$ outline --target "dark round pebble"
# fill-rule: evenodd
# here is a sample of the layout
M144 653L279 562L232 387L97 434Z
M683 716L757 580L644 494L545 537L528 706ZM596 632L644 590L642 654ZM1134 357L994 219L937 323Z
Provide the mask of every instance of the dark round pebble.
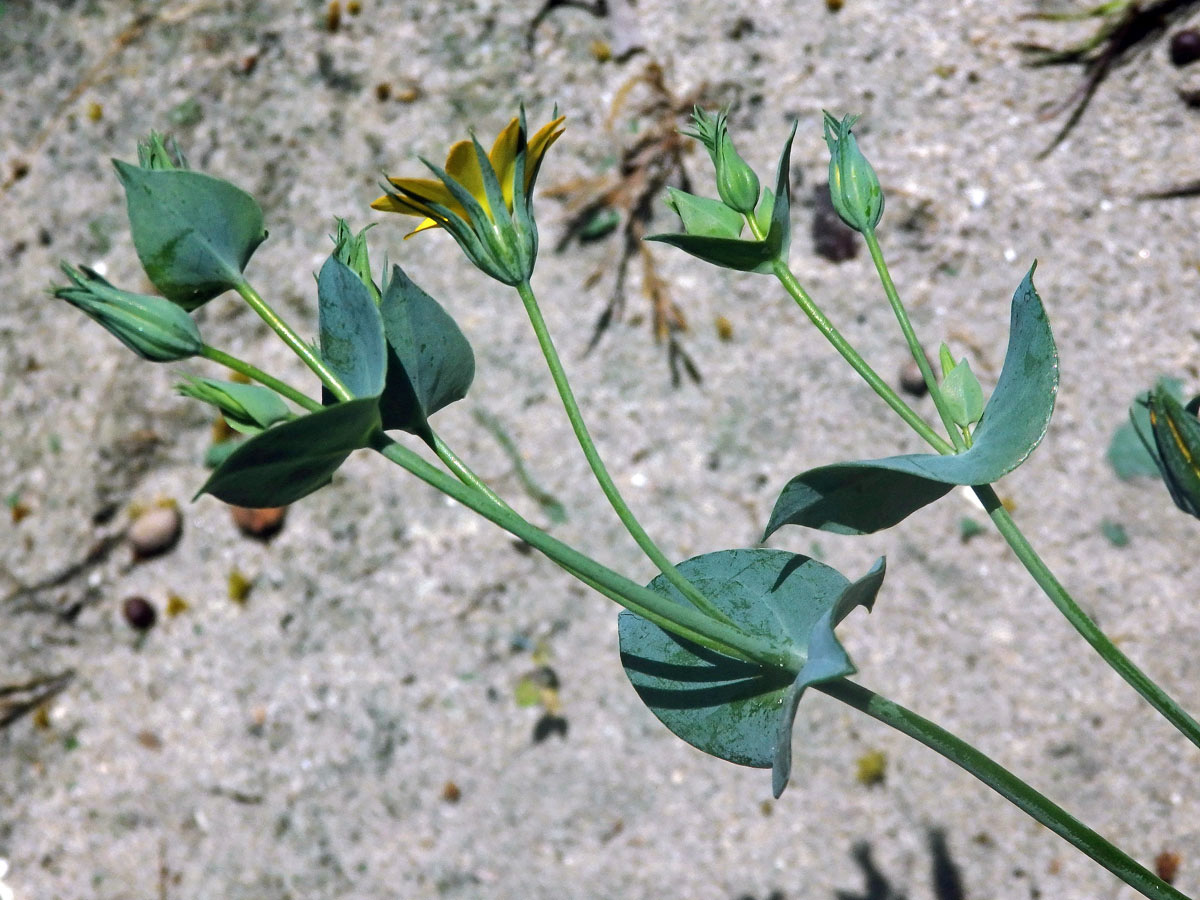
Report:
M123 604L122 611L127 623L137 631L147 631L155 625L157 618L157 612L154 606L144 598L137 595L126 599Z
M1182 67L1200 60L1200 30L1193 28L1187 28L1176 32L1172 37L1170 43L1170 59L1174 65Z

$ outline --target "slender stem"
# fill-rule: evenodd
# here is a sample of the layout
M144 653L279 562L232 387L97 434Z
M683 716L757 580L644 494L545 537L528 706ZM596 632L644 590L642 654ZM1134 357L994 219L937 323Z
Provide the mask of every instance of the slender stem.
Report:
M802 287L786 263L778 260L773 267L773 272L790 295L821 333L868 384L904 421L941 454L950 454L956 452L954 446L939 435L876 373L838 331Z
M1108 664L1149 703L1196 746L1200 748L1200 724L1184 710L1147 675L1119 650L1077 604L1029 543L999 499L992 486L978 486L973 489L993 522L1032 577L1074 628Z
M708 616L732 626L732 621L680 573L645 531L629 509L598 453L587 428L531 287L527 281L516 287L524 303L542 352L546 359L553 379L576 437L600 487L617 515L637 544L668 580L695 606Z
M911 737L958 765L1111 872L1127 884L1153 900L1189 900L1186 896L1156 876L1118 848L971 745L930 721L855 683L843 679L813 686L817 689L890 726Z
M252 365L240 359L208 345L204 345L199 355L256 381L310 411L319 411L322 407L318 401Z
M333 371L329 369L310 345L302 339L274 310L249 283L244 280L235 287L238 292L248 304L320 379L325 386L341 401L352 400L353 396Z
M620 605L670 632L700 645L734 657L797 673L805 661L796 651L766 638L747 634L738 627L716 620L697 610L669 599L624 577L542 531L519 516L500 506L473 488L465 486L418 455L379 432L371 446L388 459L540 551L559 566L597 588Z
M886 295L896 317L914 360L919 368L929 392L945 428L959 451L967 449L963 439L950 414L939 385L930 365L923 348L918 340L907 313L892 279L874 230L869 228L863 235Z
M475 489L487 497L494 503L506 510L515 514L510 505L505 501L472 470L430 427L426 442L452 473L464 484Z
M762 241L766 239L766 233L762 230L753 214L743 214L750 231L755 240Z

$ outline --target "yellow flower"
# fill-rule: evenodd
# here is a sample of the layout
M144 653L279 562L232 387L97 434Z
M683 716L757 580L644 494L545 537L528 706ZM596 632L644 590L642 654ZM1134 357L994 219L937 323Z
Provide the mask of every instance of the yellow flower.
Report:
M406 238L425 230L447 226L445 213L436 209L434 203L464 220L470 220L469 212L443 180L433 179L388 177L388 181L399 193L388 193L371 203L373 209L421 217L422 221ZM489 203L484 176L474 141L460 141L453 145L447 157L444 172L474 198L493 222L496 218ZM523 117L511 120L497 137L487 157L496 175L509 214L514 211L514 183L523 127ZM522 193L528 196L531 192L542 158L545 153L563 132L564 116L559 116L541 128L528 140Z

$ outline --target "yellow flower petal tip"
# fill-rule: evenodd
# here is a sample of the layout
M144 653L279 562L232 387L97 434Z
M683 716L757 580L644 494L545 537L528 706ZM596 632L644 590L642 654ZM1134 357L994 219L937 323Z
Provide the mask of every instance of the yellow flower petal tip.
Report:
M563 132L564 116L558 116L530 135L521 115L510 120L493 141L489 153L474 139L453 143L442 168L426 163L437 179L387 177L387 194L371 203L373 209L418 217L423 221L407 237L436 227L448 230L474 264L503 283L518 284L530 276L536 256L538 240L532 210L532 194L543 156Z

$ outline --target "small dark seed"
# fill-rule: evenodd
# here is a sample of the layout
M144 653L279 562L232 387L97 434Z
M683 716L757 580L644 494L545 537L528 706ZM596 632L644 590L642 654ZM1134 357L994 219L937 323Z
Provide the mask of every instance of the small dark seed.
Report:
M1200 30L1188 28L1176 32L1172 37L1170 43L1170 60L1175 65L1181 67L1200 60Z
M122 611L126 620L131 627L139 631L147 631L155 625L157 618L157 612L154 606L144 598L137 595L126 599L123 604Z
M899 377L899 381L901 389L912 396L919 397L924 395L927 391L927 386L920 369L915 361L910 360L902 367Z

